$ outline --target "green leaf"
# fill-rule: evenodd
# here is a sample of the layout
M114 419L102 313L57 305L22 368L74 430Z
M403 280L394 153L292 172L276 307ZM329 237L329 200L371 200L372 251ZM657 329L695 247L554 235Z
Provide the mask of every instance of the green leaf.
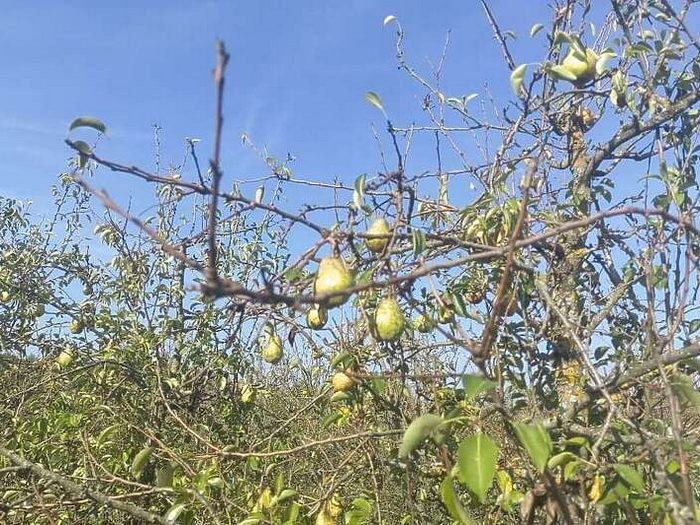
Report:
M496 470L497 458L499 449L488 435L480 433L463 440L459 447L458 460L460 479L476 496L482 502L493 481Z
M323 428L327 428L329 427L340 419L342 418L342 414L339 412L334 412L328 416L322 423Z
M264 186L260 186L256 189L253 201L256 205L262 203L263 197L264 199L265 187Z
M383 112L384 112L384 110L380 97L374 92L370 91L365 94L365 99L371 104Z
M92 150L89 144L84 141L78 140L73 143L75 147L78 151L78 157L79 155L78 164L80 169L84 169L87 165L89 158L92 153Z
M633 489L639 493L644 493L644 482L640 473L634 468L624 464L614 464L613 467L619 476Z
M497 386L497 383L486 378L479 374L467 374L462 377L462 381L466 397L471 398L491 390Z
M553 65L547 69L547 73L554 78L561 80L565 80L573 82L577 80L578 77L562 65Z
M136 478L140 477L153 451L153 447L145 447L134 456L130 469L131 474Z
M174 524L177 520L180 515L186 508L186 503L176 503L170 507L163 517L166 523L170 524Z
M585 447L589 445L589 442L587 438L581 436L578 436L567 439L564 443L569 446L581 447Z
M362 174L356 178L354 185L355 189L353 193L353 202L355 206L358 210L362 210L364 207L364 195L366 174Z
M100 434L97 440L95 446L98 450L107 440L110 437L120 428L124 425L118 424L110 426L103 430Z
M595 66L597 75L601 75L607 68L607 62L612 58L618 56L612 52L604 52L599 56Z
M372 505L365 498L357 498L350 504L350 510L344 514L345 525L362 525L369 522L368 521L371 517Z
M554 41L553 43L555 46L564 43L571 43L571 39L570 35L566 33L561 31L557 31L555 35Z
M223 479L220 477L216 476L207 480L207 484L212 487L219 489L221 489L225 487L225 483Z
M441 492L442 500L450 515L454 519L461 525L476 525L476 522L472 518L466 509L462 506L455 493L452 478L448 476L441 484Z
M433 414L424 414L413 421L405 431L399 451L399 457L406 459L413 450L444 422L441 417Z
M362 196L364 196L365 184L366 178L366 174L361 174L355 179L354 186L355 190Z
M544 28L544 25L540 23L536 23L538 24L533 25L531 29L530 30L529 35L531 38L535 36L540 30Z
M363 498L355 498L351 504L351 508L364 511L368 513L371 512L372 506L370 502Z
M340 367L342 368L346 368L352 363L353 357L351 353L344 350L335 355L332 360L330 364L332 368L336 368Z
M577 456L570 452L562 452L551 457L547 463L547 467L550 469L554 469L560 466L564 466L570 462L578 459Z
M330 399L331 403L337 403L345 401L351 399L351 395L347 392L343 392L339 391L340 392L335 392L331 397Z
M290 282L295 282L300 280L304 277L304 273L300 268L296 267L290 267L285 270L283 274L285 279Z
M286 518L283 525L295 525L299 517L302 507L298 502L293 502L289 507Z
M414 256L420 255L425 249L425 235L423 231L417 228L412 228L412 238L413 252Z
M552 450L552 443L549 434L542 424L538 423L531 425L516 423L514 427L519 440L528 453L534 465L540 472L544 472Z
M700 410L700 392L697 391L694 386L692 380L687 374L677 373L670 379L670 385L673 391L684 404L684 405L694 407L696 410Z
M583 60L587 59L586 47L583 43L578 36L569 35L571 47L574 53L579 59Z
M277 502L280 504L285 502L291 499L296 497L299 493L295 490L291 489L284 489L277 497Z
M510 76L510 81L511 87L515 95L519 96L526 69L528 64L522 64L513 70Z
M156 486L161 488L172 487L173 483L173 475L174 471L172 465L168 463L164 465L156 471Z
M71 123L69 127L69 131L81 127L89 127L98 131L103 134L107 135L107 128L103 122L94 117L81 117L77 118Z
M238 525L258 525L262 523L262 518L252 517L248 517L241 522L240 521Z

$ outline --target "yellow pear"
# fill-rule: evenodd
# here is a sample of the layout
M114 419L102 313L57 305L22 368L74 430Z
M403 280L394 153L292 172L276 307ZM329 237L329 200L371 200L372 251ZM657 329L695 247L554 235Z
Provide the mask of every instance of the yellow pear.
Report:
M276 364L282 359L283 353L283 347L281 338L274 332L268 336L268 341L262 349L262 356L265 361L271 364Z
M338 372L333 375L332 380L332 384L334 392L345 392L351 390L356 385L355 380L344 372Z
M307 311L306 318L307 326L312 329L316 330L320 329L324 327L328 319L328 315L327 310L323 305L315 304Z
M9 291L6 290L1 293L0 294L0 302L5 303L10 301L12 297Z
M369 250L374 253L380 253L384 251L390 240L388 236L391 232L389 222L384 218L376 218L367 230L365 234L372 235L380 235L388 237L374 238L370 238L366 239L366 244Z
M397 301L392 298L384 298L377 307L375 314L375 326L378 339L384 341L397 341L405 329L406 321L402 311Z
M69 366L73 362L74 358L74 352L73 347L67 346L59 355L56 359L56 363L59 368L65 368Z
M346 267L343 260L338 257L329 257L321 260L316 277L314 285L314 293L318 295L343 291L348 288L353 286L354 282L353 276ZM331 298L326 302L329 308L337 307L345 303L349 296L347 295L339 295Z

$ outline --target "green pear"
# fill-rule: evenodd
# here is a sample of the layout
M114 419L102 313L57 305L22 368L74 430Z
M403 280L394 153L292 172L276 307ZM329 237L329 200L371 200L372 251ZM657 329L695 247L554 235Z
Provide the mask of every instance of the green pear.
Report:
M77 334L83 331L84 327L84 323L79 319L75 319L70 323L69 327L69 331L74 334Z
M56 359L56 363L59 368L65 368L69 366L73 362L74 358L74 351L72 347L68 346L63 350L62 350Z
M307 326L312 329L316 330L320 329L324 327L328 319L328 315L327 310L323 305L315 304L307 311L306 318Z
M320 262L314 285L314 293L318 295L342 291L353 286L354 282L353 276L346 267L343 260L338 257L323 258ZM347 295L339 295L331 298L326 302L329 308L337 307L345 303L349 296Z
M396 300L392 298L384 298L377 307L375 314L375 326L378 339L384 341L394 341L398 340L404 330L406 325L406 321L400 306Z
M384 251L390 240L388 236L391 232L390 226L388 222L385 218L376 218L367 230L365 234L372 235L380 235L385 236L380 238L370 238L366 239L366 244L369 250L374 253L381 253Z
M276 364L282 359L283 353L283 347L281 338L276 333L272 333L268 338L268 341L262 349L262 356L265 361L271 364Z

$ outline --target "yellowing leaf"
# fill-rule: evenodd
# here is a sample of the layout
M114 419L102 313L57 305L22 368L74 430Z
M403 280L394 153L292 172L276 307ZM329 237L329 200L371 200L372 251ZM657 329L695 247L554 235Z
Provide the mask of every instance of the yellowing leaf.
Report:
M600 475L596 475L591 486L588 494L591 501L595 503L599 501L602 495L604 484L604 478Z
M515 95L517 96L520 94L520 90L524 77L525 72L528 64L522 64L512 71L510 77L510 81L511 87Z
M533 25L531 29L530 30L529 35L531 38L535 36L544 26L540 23L536 23L538 24Z
M384 112L384 110L380 97L374 92L370 91L365 94L365 99L371 104L377 108Z
M85 116L77 118L71 123L69 127L69 131L81 127L89 127L98 131L103 134L107 134L107 128L103 122L94 117Z

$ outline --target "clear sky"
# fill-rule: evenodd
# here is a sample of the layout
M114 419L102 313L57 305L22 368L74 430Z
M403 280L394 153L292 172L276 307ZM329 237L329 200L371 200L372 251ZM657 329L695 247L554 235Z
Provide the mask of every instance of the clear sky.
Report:
M79 115L95 115L110 127L111 137L99 146L98 154L113 160L154 169L152 124L163 127L163 161L181 161L186 137L202 138L200 155L206 160L211 149L213 94L212 72L215 38L223 38L231 55L225 104L224 169L228 182L265 173L265 167L239 139L244 130L258 146L267 145L273 155L284 157L288 151L296 156L295 173L307 179L327 180L335 175L350 183L358 174L382 169L370 125L383 126L381 114L363 99L368 90L377 91L397 126L420 118L420 100L425 92L395 67L395 27L382 27L384 16L396 15L405 30L407 58L428 74L427 59L438 59L447 31L451 29L451 47L445 72L445 91L450 97L482 92L485 80L503 103L510 95L508 73L481 8L476 1L448 0L442 2L353 0L249 1L93 1L40 0L23 2L0 1L3 13L0 24L0 195L34 200L37 211L46 211L50 204L50 188L71 154L63 142L69 122ZM533 24L549 18L546 1L491 0L491 5L503 29L518 33L515 57L517 63L542 59L545 45L544 35L533 41L526 35ZM102 173L97 186L136 193L135 183L122 175ZM422 167L418 158L413 170L435 166L432 158Z

